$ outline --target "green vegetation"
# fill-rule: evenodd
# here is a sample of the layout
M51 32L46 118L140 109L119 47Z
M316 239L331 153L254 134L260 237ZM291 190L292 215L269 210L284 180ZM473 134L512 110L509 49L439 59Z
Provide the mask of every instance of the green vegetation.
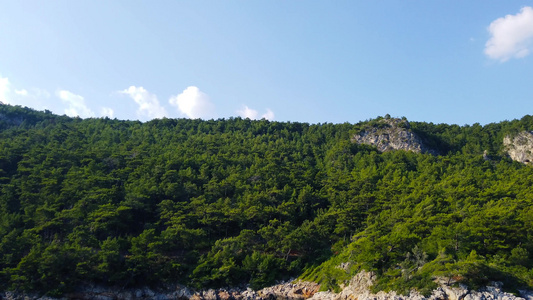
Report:
M0 290L36 291L57 296L86 283L125 286L177 282L201 288L248 284L256 288L295 276L318 281L324 289L334 289L362 269L376 272L379 277L374 289L405 291L415 287L424 292L433 287L435 276L463 281L474 288L494 279L504 281L507 287L533 286L533 168L511 161L502 152L502 136L533 129L533 116L495 124L464 126L411 122L411 129L442 156L401 151L380 153L372 147L350 143L350 137L366 124L327 124L285 123L232 118L225 120L164 119L147 122L71 118L0 104ZM486 149L493 160L484 160L482 154Z

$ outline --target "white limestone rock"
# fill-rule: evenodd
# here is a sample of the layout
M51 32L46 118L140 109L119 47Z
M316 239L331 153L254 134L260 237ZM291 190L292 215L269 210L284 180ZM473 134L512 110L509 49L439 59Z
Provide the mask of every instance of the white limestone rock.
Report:
M378 126L369 127L352 137L352 142L360 144L365 144L377 147L380 152L384 152L394 150L399 150L412 151L418 153L429 153L436 154L436 152L427 148L423 143L420 137L411 131L409 122L405 119L391 118L386 118L378 121Z
M458 287L449 286L441 283L441 286L433 291L431 295L427 297L414 290L407 295L398 295L395 291L385 292L381 291L376 294L370 293L370 288L375 279L374 273L362 271L352 278L348 286L343 289L340 293L326 292L317 292L308 300L533 300L533 292L527 291L520 291L522 298L509 293L503 292L499 283L495 283L491 286L486 287L477 291L470 290L465 286L460 284Z
M511 159L526 164L531 164L533 161L533 132L523 131L515 136L509 136L504 137L503 142L505 150Z

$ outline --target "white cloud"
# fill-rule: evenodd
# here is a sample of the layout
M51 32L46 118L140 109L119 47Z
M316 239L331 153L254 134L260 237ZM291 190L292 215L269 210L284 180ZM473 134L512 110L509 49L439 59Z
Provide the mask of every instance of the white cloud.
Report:
M145 88L141 87L130 86L129 88L122 91L120 93L129 95L139 106L137 112L138 116L146 116L150 118L164 118L167 114L165 108L161 106L158 100L156 95L149 93Z
M237 111L237 113L240 117L245 118L254 119L258 119L259 112L256 110L252 109L245 105L242 109ZM260 119L262 119L273 120L275 116L274 115L273 111L267 108L267 112L262 115L261 115Z
M174 106L178 108L179 112L185 115L189 118L200 118L207 119L215 117L215 106L210 100L208 95L200 91L198 87L194 86L189 86L180 94L169 99L169 103Z
M260 117L268 120L274 120L274 118L275 116L273 111L269 109L267 109L267 112Z
M101 110L101 116L106 116L110 118L113 118L114 116L114 110L110 108L106 107L102 107Z
M0 102L1 102L6 104L10 102L7 100L8 96L7 95L10 89L10 85L9 81L7 77L4 78L0 77Z
M28 96L28 91L24 89L20 90L15 90L15 93L18 95L24 96Z
M73 117L78 116L83 118L92 117L95 115L85 104L84 98L69 91L65 90L58 90L57 95L62 101L68 105L68 106L64 111L66 115Z
M32 108L41 110L44 109L50 109L49 105L50 106L55 106L60 109L61 105L56 102L52 102L47 100L51 96L49 92L43 89L35 88L31 88L29 89L15 89L13 94L11 94L13 102L19 105L27 106Z
M242 118L257 119L258 113L258 111L250 108L248 106L244 106L243 109L237 111L238 115L242 117Z
M49 98L50 94L45 90L36 88L28 89L16 89L11 83L7 77L0 77L0 102L7 104L16 105L28 106L37 109L46 109L47 107L42 103L43 98Z
M489 25L488 30L492 37L486 42L485 53L488 57L504 62L511 58L521 58L529 55L533 47L533 7L523 7L520 12L515 15L507 15L494 21Z

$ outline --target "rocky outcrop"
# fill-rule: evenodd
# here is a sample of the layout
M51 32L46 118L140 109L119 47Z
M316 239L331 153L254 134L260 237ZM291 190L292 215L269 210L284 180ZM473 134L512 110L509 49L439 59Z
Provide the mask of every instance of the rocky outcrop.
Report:
M526 164L531 164L533 161L533 132L524 131L514 136L509 136L504 137L503 143L506 151L510 158L516 161Z
M443 284L438 288L433 291L431 295L427 297L415 291L411 291L408 295L400 295L393 291L387 292L379 292L376 294L371 293L369 288L373 283L375 279L375 275L371 272L365 272L363 271L352 278L348 286L344 287L340 293L324 292L315 293L309 300L525 300L533 300L533 293L526 291L521 291L521 298L512 294L504 292L501 288L501 284L496 283L491 286L486 287L477 291L468 290L466 286L461 285L454 287Z
M280 300L284 299L293 300L300 300L307 299L313 296L320 289L320 285L312 282L298 281L291 283L285 283L265 288L259 291L258 294L261 298L266 299L276 299Z
M0 113L0 121L2 121L6 123L6 124L18 126L23 123L24 119L21 117L20 116L16 117L10 117L2 113Z
M425 146L419 136L412 132L408 121L404 119L392 118L384 118L386 119L381 119L375 124L371 125L352 137L352 142L370 145L377 147L380 152L395 150L401 150L412 151L417 153L426 152L436 154L435 152Z

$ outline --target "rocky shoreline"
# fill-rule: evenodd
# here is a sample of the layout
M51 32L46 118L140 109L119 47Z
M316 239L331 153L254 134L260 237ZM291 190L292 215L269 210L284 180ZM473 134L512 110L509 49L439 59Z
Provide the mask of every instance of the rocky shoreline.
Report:
M319 292L320 285L312 282L296 281L283 283L255 291L249 288L239 289L239 288L197 291L183 286L177 286L170 288L165 292L155 291L148 288L132 289L118 289L98 287L88 287L79 292L67 294L61 298L24 294L9 292L0 293L0 299L13 300L65 300L69 299L120 300L148 299L165 300L177 299L188 300L320 300L533 300L533 291L520 291L520 296L504 292L500 283L495 283L479 290L470 290L465 286L449 286L442 283L428 298L413 290L409 295L400 295L393 291L389 292L380 292L376 294L371 293L369 289L373 282L375 276L369 272L361 272L350 280L349 284L343 287L340 293L326 292Z
M112 288L97 286L87 287L78 292L65 294L63 298L56 298L44 296L11 292L0 293L0 299L13 300L61 300L74 299L87 300L91 299L98 300L122 300L145 299L168 300L180 299L185 300L250 300L273 299L300 300L311 298L314 294L318 292L320 285L310 282L297 281L283 283L269 287L256 291L249 288L211 289L199 291L183 286L168 287L166 291L156 291L149 288L129 289Z
M375 278L374 274L369 272L361 272L350 280L349 285L343 288L340 293L324 292L317 292L308 300L525 300L533 300L533 291L520 291L520 296L516 296L510 293L503 292L502 284L496 282L491 285L478 290L470 290L465 286L460 284L457 286L450 286L441 282L439 288L435 289L429 297L425 297L416 291L411 291L409 295L398 295L395 291L385 292L381 291L376 294L370 293L370 288Z

